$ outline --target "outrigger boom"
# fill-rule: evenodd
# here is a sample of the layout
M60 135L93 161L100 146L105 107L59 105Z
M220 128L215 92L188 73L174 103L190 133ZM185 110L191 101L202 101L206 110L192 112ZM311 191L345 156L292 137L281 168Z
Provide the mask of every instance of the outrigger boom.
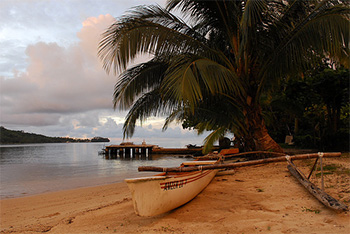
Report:
M257 160L253 160L244 162L226 163L209 165L196 166L186 167L167 167L169 168L164 167L142 166L138 168L138 171L145 171L166 172L186 172L206 170L225 169L231 169L239 167L251 166L254 165L271 163L276 162L282 162L288 160L288 159L293 160L298 160L316 158L321 154L325 157L340 157L342 153L338 152L331 153L319 153L303 154L290 156L288 155L280 157L269 158Z

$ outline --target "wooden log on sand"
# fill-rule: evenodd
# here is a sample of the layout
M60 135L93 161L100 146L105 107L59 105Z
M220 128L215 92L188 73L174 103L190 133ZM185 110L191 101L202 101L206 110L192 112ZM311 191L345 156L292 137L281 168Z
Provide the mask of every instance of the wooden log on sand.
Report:
M306 189L322 203L326 206L332 209L340 211L345 211L349 210L347 206L334 198L319 188L314 184L309 181L306 177L295 165L291 160L287 160L289 165L287 167L290 172Z
M271 155L275 157L280 156L284 156L288 154L276 152L260 151L252 151L250 152L237 153L231 154L227 154L223 155L221 152L218 154L210 154L203 156L193 157L196 159L205 160L209 160L222 158L226 159L228 158L245 156L255 154L262 154Z
M228 163L209 165L198 166L182 167L172 167L168 168L148 166L142 166L138 168L138 171L145 171L166 172L186 172L202 170L219 169L231 169L239 167L250 166L254 165L271 163L276 162L281 162L286 160L286 157L288 157L293 160L297 160L315 158L319 157L319 153L314 153L312 154L303 154L291 156L286 156L281 157L269 158L257 160L253 160L244 162ZM323 153L323 157L338 157L342 154L340 153Z

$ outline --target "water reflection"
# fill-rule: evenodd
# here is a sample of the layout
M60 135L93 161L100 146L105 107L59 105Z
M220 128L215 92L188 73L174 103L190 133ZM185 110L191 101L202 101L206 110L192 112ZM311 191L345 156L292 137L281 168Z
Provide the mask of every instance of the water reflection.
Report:
M129 161L132 160L153 160L153 156L151 155L139 155L141 154L134 155L126 154L128 155L118 154L106 154L102 157L107 160L125 160Z
M126 178L138 177L145 175L137 171L139 166L147 166L170 167L179 166L183 161L192 160L188 155L166 155L154 154L144 155L140 154L130 155L99 155L99 151L103 148L103 144L93 143L71 143L67 144L62 143L58 144L46 144L14 145L0 146L0 198L7 198L58 190L75 188L79 187L100 185L117 182L121 182Z
M99 155L103 155L103 159L108 160L119 160L123 161L142 160L159 160L163 158L169 158L167 157L182 159L186 159L186 161L193 158L192 155L179 155L159 154L133 154L127 154L120 153L116 154L101 154Z

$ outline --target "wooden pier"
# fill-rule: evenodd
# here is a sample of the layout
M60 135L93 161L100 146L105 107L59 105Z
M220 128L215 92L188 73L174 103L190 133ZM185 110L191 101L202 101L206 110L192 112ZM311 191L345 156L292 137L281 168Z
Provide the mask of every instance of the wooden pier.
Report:
M128 142L126 143L122 143L119 145L114 145L106 146L105 148L105 152L106 154L125 155L147 155L152 153L152 148L153 150L154 145L150 145L146 144L136 145L132 143Z
M202 148L154 148L152 151L153 154L194 154L202 151Z
M157 145L153 145L147 144L143 141L142 144L134 144L131 142L124 142L126 143L122 143L119 145L114 145L106 146L103 153L109 155L131 156L141 155L160 154L193 154L198 153L202 151L202 147L198 147L176 148L166 148L158 147ZM217 150L219 148L214 146L213 150Z

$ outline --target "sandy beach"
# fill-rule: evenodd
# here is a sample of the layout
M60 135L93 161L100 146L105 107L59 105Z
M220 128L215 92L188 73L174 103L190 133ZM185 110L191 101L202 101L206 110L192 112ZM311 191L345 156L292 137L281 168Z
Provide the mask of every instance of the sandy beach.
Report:
M187 233L301 233L350 233L350 221L349 212L336 212L325 207L311 195L288 171L286 162L247 167L220 173L205 190L189 203L170 212L151 218L139 217L134 213L130 194L126 184L122 183L49 193L26 197L0 200L1 216L1 233ZM350 183L349 172L350 168L349 153L340 158L324 159L324 165L335 165L336 169L326 175L325 180L325 191L349 206L350 203ZM314 161L313 159L294 162L307 174ZM319 184L321 179L313 175L312 181Z

